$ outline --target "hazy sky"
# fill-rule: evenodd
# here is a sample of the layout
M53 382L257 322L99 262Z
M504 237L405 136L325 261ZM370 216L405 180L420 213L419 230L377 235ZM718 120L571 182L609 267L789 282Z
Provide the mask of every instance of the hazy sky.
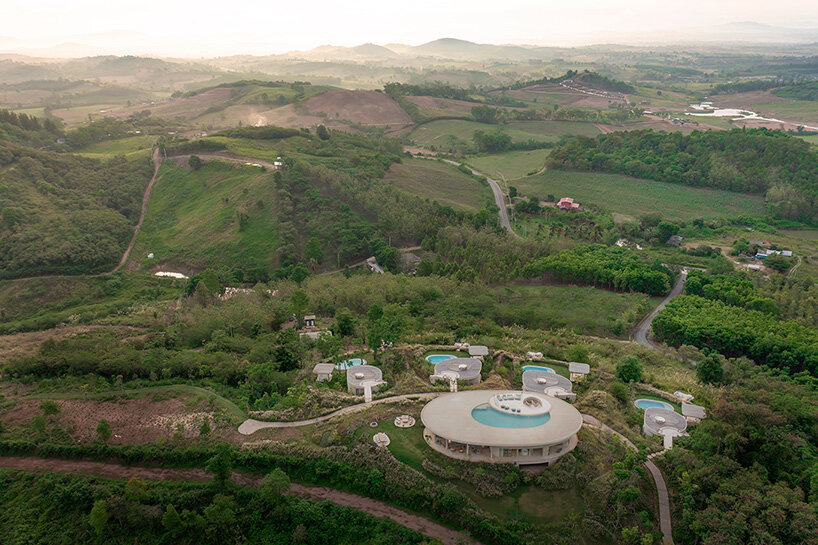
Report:
M767 24L797 27L818 26L818 0L491 0L403 0L310 0L306 1L252 0L217 1L213 0L2 0L0 11L0 36L26 39L26 44L40 46L51 40L114 30L129 30L164 38L176 36L190 48L199 47L208 55L214 46L230 46L238 51L255 43L276 51L311 47L322 44L354 45L366 42L384 43L395 42L417 44L442 37L454 37L484 43L519 43L542 44L566 43L570 37L593 43L595 35L603 37L608 33L635 32L703 26L739 21L754 21ZM123 41L137 39L122 33Z

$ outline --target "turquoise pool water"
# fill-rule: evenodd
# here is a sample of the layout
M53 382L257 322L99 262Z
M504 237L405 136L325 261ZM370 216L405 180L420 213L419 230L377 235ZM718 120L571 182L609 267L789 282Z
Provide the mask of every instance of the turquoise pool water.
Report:
M504 413L491 408L488 404L481 404L474 408L471 413L473 418L479 422L488 426L504 428L528 428L538 426L544 424L550 420L550 413L538 415L528 416Z
M339 363L338 362L335 366L336 369L341 370L345 370L351 367L362 365L366 365L366 360L359 358L352 358Z
M456 358L456 356L450 355L439 355L430 355L426 357L426 360L434 364Z
M556 373L552 368L543 366L527 365L522 367L523 371L534 370L546 371L547 372Z
M639 408L644 410L648 408L655 407L663 408L673 411L674 407L668 403L663 401L648 399L638 399L633 403Z

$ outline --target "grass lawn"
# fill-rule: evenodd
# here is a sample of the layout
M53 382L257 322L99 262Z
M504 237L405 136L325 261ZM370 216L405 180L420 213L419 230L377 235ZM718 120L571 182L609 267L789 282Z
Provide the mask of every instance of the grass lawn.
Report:
M616 174L548 170L541 174L516 180L514 184L522 195L543 198L550 193L558 198L569 196L584 205L593 205L611 212L634 216L655 212L670 220L683 220L701 217L734 217L742 215L755 216L762 215L764 208L763 198L759 196L716 190L689 187L678 184L638 179Z
M567 135L579 135L594 136L600 133L599 129L590 123L566 121L525 121L511 122L504 125L494 125L465 120L437 120L419 126L410 133L410 138L420 145L428 147L434 147L448 146L453 138L472 143L474 131L494 132L499 130L509 135L515 142L523 142L531 139L539 141L554 142Z
M124 154L126 155L143 150L147 150L151 148L156 139L154 136L134 136L121 139L93 143L81 150L80 153L84 155L115 155Z
M448 145L452 137L468 142L472 141L473 135L476 130L490 131L496 129L496 126L484 124L466 120L439 120L423 124L417 127L410 133L409 137L420 145L427 147L437 146L438 147Z
M651 298L643 294L614 292L586 286L566 286L556 285L522 286L517 285L494 289L498 298L498 303L492 317L496 322L506 325L511 325L525 321L530 329L550 329L565 328L581 334L615 337L627 337L629 331L646 314L659 303L660 298Z
M579 512L583 511L583 503L579 491L575 489L548 491L532 485L519 487L509 495L496 498L486 498L479 495L471 484L458 480L452 480L453 484L485 510L501 517L521 518L533 524L545 524L557 522L573 511ZM422 459L431 456L441 456L430 449L423 438L423 426L419 421L414 427L406 429L398 429L393 422L382 422L368 434L369 442L376 432L385 432L390 438L389 451L401 462L425 474L435 480L439 480L425 472L422 466Z
M489 187L480 183L470 176L458 170L454 166L436 161L421 159L408 159L399 164L392 164L383 181L392 184L408 192L454 208L472 211L478 210L487 204L493 202Z
M144 260L147 253L154 253L156 258L151 264L171 263L200 267L222 263L231 264L264 256L271 260L278 243L276 215L277 195L271 173L266 173L255 167L236 167L212 160L197 172L167 165L163 166L153 190L146 217L132 254L131 259ZM238 212L244 212L248 217L246 225L239 229Z
M516 179L537 172L543 167L550 150L518 151L512 151L498 154L474 156L465 161L476 170L493 178L509 180Z
M562 136L580 135L592 137L598 135L601 131L591 123L568 121L518 121L516 122L511 122L504 126L504 131L511 136L514 141L526 141L530 139L541 141L558 141Z

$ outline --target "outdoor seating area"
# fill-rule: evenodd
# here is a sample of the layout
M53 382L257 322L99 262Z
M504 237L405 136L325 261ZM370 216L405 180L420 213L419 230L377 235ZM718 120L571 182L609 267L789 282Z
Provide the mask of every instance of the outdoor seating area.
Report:
M401 428L410 428L414 426L416 422L415 418L409 415L402 415L395 417L394 423L396 427Z
M559 374L539 369L527 369L522 373L523 391L544 393L564 400L573 401L576 399L576 395L572 390L573 386L572 382Z
M391 441L387 434L382 432L378 432L373 437L373 442L379 447L387 447L391 442Z

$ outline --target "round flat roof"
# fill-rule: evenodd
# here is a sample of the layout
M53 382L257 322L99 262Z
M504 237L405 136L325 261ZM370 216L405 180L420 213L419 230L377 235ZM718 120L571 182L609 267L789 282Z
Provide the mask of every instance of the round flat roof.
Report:
M431 401L422 409L421 419L425 427L436 435L457 442L486 446L517 447L526 447L556 444L567 440L576 434L582 427L582 417L578 410L565 401L542 394L550 405L550 417L547 422L537 426L522 428L508 428L491 426L478 422L472 415L472 410L480 405L488 404L492 397L499 394L518 394L522 392L509 390L472 390L445 394Z
M645 410L644 419L644 423L651 431L655 433L664 428L671 428L681 432L685 432L687 425L686 419L681 415L673 410L657 407L650 407Z
M559 387L568 392L572 392L572 384L570 380L558 374L541 370L532 369L523 371L522 379L525 389L530 391L545 392L550 388L555 387Z
M361 365L350 367L346 370L347 378L348 385L362 385L363 381L382 380L382 372L380 368L369 365Z
M436 363L434 367L436 376L447 371L457 373L460 378L464 380L470 380L479 376L482 368L482 362L474 358L453 358Z

